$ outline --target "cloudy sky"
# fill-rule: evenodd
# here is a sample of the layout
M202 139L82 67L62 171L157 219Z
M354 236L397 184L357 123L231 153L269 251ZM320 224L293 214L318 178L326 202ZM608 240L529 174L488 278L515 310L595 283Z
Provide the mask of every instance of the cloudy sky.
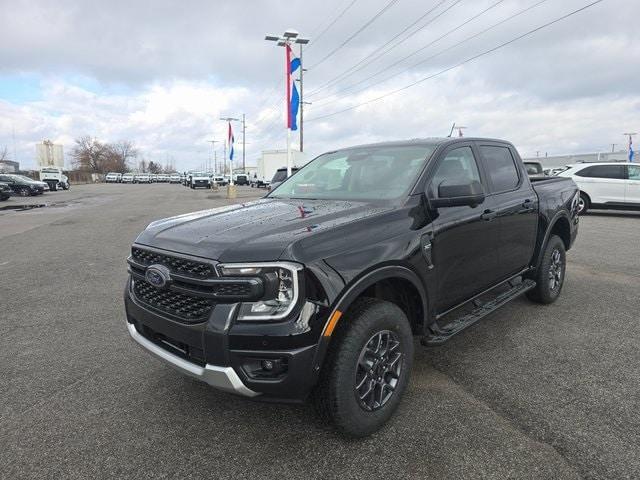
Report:
M467 126L466 134L504 138L513 141L524 156L611 150L611 142L624 147L623 131L640 131L640 0L606 0L522 39L456 67L463 62L586 5L594 0L329 0L319 1L125 0L97 1L31 0L0 0L0 143L27 168L35 164L35 143L45 138L64 144L67 155L77 137L88 134L104 141L132 140L146 159L162 162L172 159L180 170L200 167L212 154L210 139L223 140L225 127L218 117L247 115L246 163L253 164L262 149L284 148L284 51L263 37L293 27L312 40L304 51L306 101L312 102L305 110L305 149L311 156L341 146L383 140L447 135L453 122Z

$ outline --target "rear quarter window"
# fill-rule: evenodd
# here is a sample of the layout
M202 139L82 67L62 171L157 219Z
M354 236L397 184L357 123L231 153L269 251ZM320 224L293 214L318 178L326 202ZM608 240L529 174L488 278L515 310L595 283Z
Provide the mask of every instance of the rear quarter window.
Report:
M593 165L576 172L577 176L588 178L620 179L625 179L625 165Z

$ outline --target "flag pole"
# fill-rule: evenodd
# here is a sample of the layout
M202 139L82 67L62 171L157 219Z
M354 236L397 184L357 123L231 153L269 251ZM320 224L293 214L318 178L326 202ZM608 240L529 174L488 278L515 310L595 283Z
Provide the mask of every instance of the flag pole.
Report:
M289 40L287 38L285 47L286 89L286 97L287 127L287 178L291 176L292 163L291 156L291 84L291 69L290 46Z

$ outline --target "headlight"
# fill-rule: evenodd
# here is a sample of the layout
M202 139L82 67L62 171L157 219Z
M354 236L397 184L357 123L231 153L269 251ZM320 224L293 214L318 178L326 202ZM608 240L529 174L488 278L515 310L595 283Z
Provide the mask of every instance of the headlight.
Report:
M218 270L223 277L260 277L265 285L265 297L259 301L241 304L237 320L250 321L278 321L289 315L298 302L301 288L300 281L300 273L303 267L297 264L288 262L279 262L275 263L227 264L218 265Z

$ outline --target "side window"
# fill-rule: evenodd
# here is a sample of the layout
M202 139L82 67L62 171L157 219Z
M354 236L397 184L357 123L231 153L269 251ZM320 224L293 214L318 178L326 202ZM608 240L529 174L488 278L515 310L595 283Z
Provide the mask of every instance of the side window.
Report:
M583 177L590 178L622 179L625 179L625 169L624 165L593 165L595 166L590 166L576 173L576 175Z
M451 150L442 160L438 166L430 184L430 195L433 199L438 197L438 187L443 184L448 185L460 185L469 184L474 182L481 183L480 177L476 161L471 148L467 146Z
M487 174L491 181L491 192L493 193L509 191L515 189L519 183L519 177L517 168L510 150L506 147L485 145L479 147L485 163Z
M640 181L640 166L631 165L629 166L628 167L628 175L630 180L636 180Z

